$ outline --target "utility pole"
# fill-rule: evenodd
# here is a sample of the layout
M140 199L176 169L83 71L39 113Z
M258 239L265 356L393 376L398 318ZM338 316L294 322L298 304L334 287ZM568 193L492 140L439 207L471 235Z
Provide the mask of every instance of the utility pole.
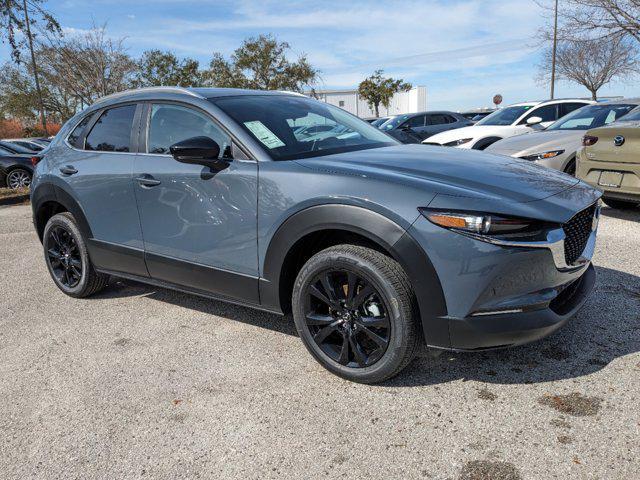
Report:
M552 59L551 85L550 98L554 100L555 86L556 64L557 38L558 12L558 0L555 0L554 29L553 36Z
M33 44L33 40L30 28L27 0L23 0L24 13L25 17L25 23L31 58L36 89L39 99L41 120L45 137L47 134L46 116L42 94L40 86L38 73Z

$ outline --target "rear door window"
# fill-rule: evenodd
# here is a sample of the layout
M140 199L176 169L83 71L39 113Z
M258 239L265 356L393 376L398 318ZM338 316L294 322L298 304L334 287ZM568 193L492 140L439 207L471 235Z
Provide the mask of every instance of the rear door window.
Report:
M126 105L119 107L111 108L104 111L86 138L85 145L86 150L114 152L130 152L131 148L131 135L136 105Z
M420 115L412 118L408 120L405 124L413 128L416 127L423 127L425 124L425 117L424 115Z

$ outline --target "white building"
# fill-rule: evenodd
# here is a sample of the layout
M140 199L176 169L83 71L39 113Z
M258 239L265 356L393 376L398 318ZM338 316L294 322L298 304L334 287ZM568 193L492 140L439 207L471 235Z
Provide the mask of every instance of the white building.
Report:
M344 109L349 112L362 118L366 118L375 117L375 111L369 107L367 101L359 97L357 90L322 90L315 92L318 100L326 102ZM379 116L388 116L400 114L413 113L427 110L427 96L426 87L422 86L417 86L406 92L399 92L395 94L390 103L389 108L380 105L379 110Z

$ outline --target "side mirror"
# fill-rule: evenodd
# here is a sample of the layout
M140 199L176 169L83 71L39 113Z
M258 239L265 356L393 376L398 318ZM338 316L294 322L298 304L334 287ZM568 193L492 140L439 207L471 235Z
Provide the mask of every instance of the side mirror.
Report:
M220 146L212 139L205 136L194 137L178 142L170 147L170 152L176 161L187 164L196 164L205 166L218 171L226 168L228 159L223 160L218 158L220 154Z
M529 118L526 123L527 126L531 126L540 124L542 122L542 118L537 116L535 116Z

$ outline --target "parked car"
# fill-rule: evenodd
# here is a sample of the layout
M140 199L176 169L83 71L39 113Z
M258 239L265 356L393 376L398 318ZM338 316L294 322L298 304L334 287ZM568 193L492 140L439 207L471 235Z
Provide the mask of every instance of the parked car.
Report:
M374 119L370 122L372 126L377 127L379 127L392 117L380 117L375 119Z
M584 181L604 191L603 201L612 208L621 209L637 208L640 203L640 110L634 110L619 121L599 128L589 130L583 138L583 147L578 151L576 176Z
M464 112L460 113L461 115L474 123L475 123L484 118L495 111L495 109L488 109L490 110L476 111L472 111Z
M471 121L454 112L444 111L432 111L410 114L398 115L391 118L378 127L379 129L392 136L403 143L419 143L423 140L437 133L472 125Z
M32 158L35 153L18 145L7 142L0 141L0 186L5 186L13 189L27 187L31 184L33 171Z
M9 143L17 145L33 152L37 152L41 151L46 147L32 140L28 139L6 139L2 141Z
M516 104L500 109L482 119L472 126L438 134L422 142L429 144L471 149L482 150L499 140L546 127L567 114L586 105L596 103L592 101L577 99L565 99L540 102L528 102Z
M574 175L576 167L576 152L580 148L583 136L586 130L606 125L622 118L640 104L640 100L620 100L585 106L561 118L546 129L512 137L497 141L488 147L486 151L493 153L511 156L527 160Z
M590 262L596 236L600 191L553 170L540 182L542 167L497 155L403 144L337 107L296 94L270 91L165 87L126 92L106 97L66 123L36 168L31 195L35 229L43 244L46 265L57 287L71 297L87 297L107 286L110 274L282 314L292 310L297 332L312 356L331 372L356 382L379 382L400 372L411 360L421 343L440 349L473 350L516 345L540 338L558 329L583 305L594 284L594 269ZM292 132L293 123L312 125L336 124L350 133L310 141Z

